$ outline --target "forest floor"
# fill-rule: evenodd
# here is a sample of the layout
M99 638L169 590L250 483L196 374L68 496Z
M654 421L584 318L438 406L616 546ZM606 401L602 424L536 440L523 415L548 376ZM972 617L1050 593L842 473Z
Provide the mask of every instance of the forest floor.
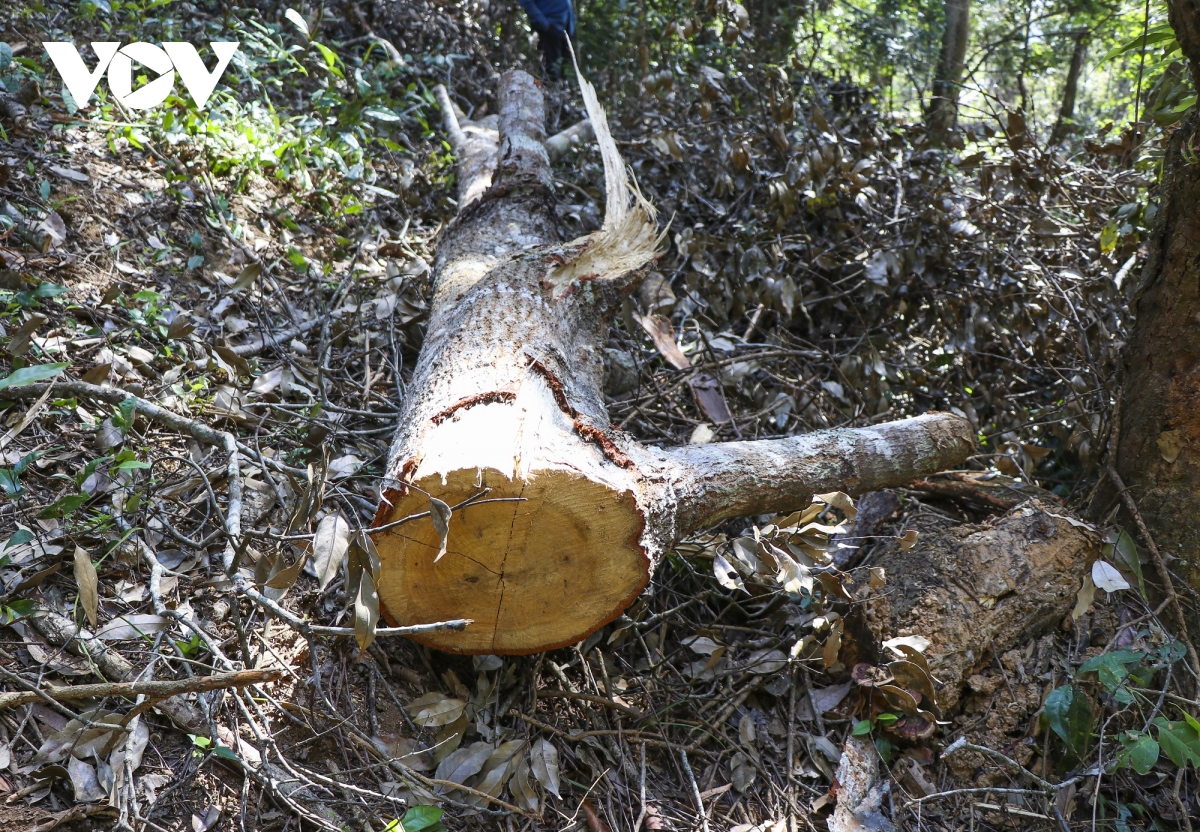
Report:
M444 82L472 116L494 106L495 62L529 60L527 42L499 44L464 4L322 5L323 19L283 10L117 22L111 39L203 42L237 31L236 94L218 93L204 112L181 100L152 112L125 112L110 99L81 112L49 82L0 140L0 489L0 829L365 829L830 830L845 750L858 737L884 762L878 805L855 816L866 829L1188 829L1199 812L1200 714L1173 621L1141 576L1146 556L1128 535L1090 514L1093 554L1079 569L1075 609L978 659L933 736L912 740L889 730L897 719L851 671L855 637L805 595L747 567L735 543L754 528L742 520L680 545L628 613L578 646L531 657L452 657L385 633L361 650L345 553L363 553L404 382L422 343L432 249L453 212L453 168L430 87ZM987 530L1030 497L1084 515L1108 438L1115 368L1150 215L1151 176L1128 163L1128 136L1073 151L1042 147L1014 114L971 128L958 151L930 148L921 129L879 116L857 91L793 68L750 71L731 63L602 88L620 145L645 194L671 223L669 251L612 325L607 386L612 422L650 444L777 436L945 409L972 420L982 444L966 470L861 499L859 517L822 542L850 583L901 550L919 553L966 522ZM42 40L100 40L98 6L89 12L0 11L0 78L11 93L48 70ZM555 168L566 239L599 227L604 186L598 153L581 145ZM551 89L551 133L581 118L576 91ZM1001 754L941 753L961 739ZM106 684L80 700L62 686ZM149 679L178 685L168 690L129 686Z

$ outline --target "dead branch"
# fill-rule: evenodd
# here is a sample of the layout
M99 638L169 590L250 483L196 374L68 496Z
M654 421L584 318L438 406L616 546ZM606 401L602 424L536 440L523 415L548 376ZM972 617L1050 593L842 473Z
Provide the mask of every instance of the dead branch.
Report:
M579 122L546 139L545 144L547 152L551 162L555 162L563 156L573 148L578 147L591 140L594 136L590 119L584 119Z
M0 693L0 710L41 700L47 697L56 701L67 701L112 696L125 697L145 695L152 703L183 694L197 693L275 681L284 675L283 671L278 669L220 672L207 676L199 676L177 680L165 680L99 683L67 686L43 685L38 691Z

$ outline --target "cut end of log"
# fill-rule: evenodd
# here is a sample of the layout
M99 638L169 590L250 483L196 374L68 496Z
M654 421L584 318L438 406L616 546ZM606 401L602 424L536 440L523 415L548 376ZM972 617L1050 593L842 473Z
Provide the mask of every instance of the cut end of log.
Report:
M389 492L394 505L376 518L379 525L428 510L429 502L422 490L454 507L488 488L487 500L455 511L449 524L446 554L435 562L442 540L430 517L421 517L375 537L382 567L378 590L384 616L394 626L428 623L455 617L475 620L462 632L433 632L416 637L419 642L443 651L459 653L526 654L575 643L611 621L635 599L649 581L650 561L639 543L645 523L633 495L562 470L537 471L515 481L494 469L453 471L444 479L436 474L421 480L405 494Z

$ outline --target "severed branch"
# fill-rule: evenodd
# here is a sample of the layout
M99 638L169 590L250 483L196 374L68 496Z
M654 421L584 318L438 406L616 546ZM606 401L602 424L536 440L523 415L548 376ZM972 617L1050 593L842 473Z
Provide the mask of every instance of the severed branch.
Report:
M43 700L48 697L56 701L67 701L115 696L126 697L144 695L153 703L183 694L198 693L276 681L285 674L281 669L261 669L214 673L208 676L199 676L177 680L161 680L99 683L68 686L46 685L35 691L0 693L0 709L8 708Z
M477 122L469 120L453 102L444 86L440 84L433 89L443 116L443 126L453 151L458 158L457 170L458 186L458 205L460 213L466 205L480 200L491 186L496 166L499 138L495 117L488 117Z
M963 463L975 446L968 420L942 412L890 424L819 432L801 437L671 448L644 445L612 425L600 387L608 316L659 255L662 240L653 209L633 186L592 85L580 78L580 88L605 168L605 219L600 231L568 243L558 239L542 90L530 75L512 70L499 83L496 141L483 121L465 120L444 89L437 92L448 136L458 158L459 212L437 246L428 330L405 397L382 486L374 537L381 564L377 588L381 614L393 625L463 618L477 621L467 631L424 634L417 641L451 652L500 654L537 652L576 642L618 617L646 586L665 554L684 535L728 519L803 508L815 494L837 490L860 492L901 484ZM430 497L451 506L486 487L496 498L520 497L521 504L481 506L451 517L439 532L432 519L385 533L382 529L428 509Z
M666 450L664 454L681 468L675 488L679 495L678 524L686 532L710 526L728 518L781 511L808 504L814 494L835 490L859 493L902 485L918 476L931 474L961 462L974 448L973 428L967 420L950 414L932 412L917 417L870 427L833 429L780 439L690 445Z
M551 162L555 162L572 149L592 140L594 133L590 119L586 118L546 139L544 143Z

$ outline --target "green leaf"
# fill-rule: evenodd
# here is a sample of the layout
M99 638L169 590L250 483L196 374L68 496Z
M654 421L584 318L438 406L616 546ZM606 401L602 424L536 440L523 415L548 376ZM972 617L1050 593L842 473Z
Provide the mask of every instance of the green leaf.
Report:
M1100 246L1103 253L1108 253L1115 249L1118 237L1116 223L1110 222L1103 227L1099 240Z
M60 499L50 506L39 513L38 517L43 519L58 518L65 517L71 514L84 504L91 496L85 493L67 496Z
M1132 667L1138 665L1147 658L1146 654L1134 651L1113 651L1088 660L1079 667L1078 674L1096 673L1099 681L1109 693L1113 693L1129 676Z
M410 808L405 813L401 821L404 832L424 832L439 823L444 813L443 808L432 806L424 805Z
M133 425L133 417L137 404L137 399L131 396L124 399L117 407L117 412L114 416L113 423L123 431L129 430Z
M33 540L34 536L30 530L22 528L17 530L7 541L4 547L5 550L18 546Z
M1103 58L1102 63L1119 56L1133 52L1141 51L1145 46L1176 40L1175 32L1168 22L1164 22L1148 29L1144 37L1139 35L1132 39L1111 49ZM1174 51L1172 47L1167 47L1166 52Z
M200 267L204 262L204 257L201 255L193 255L187 259L187 267L190 271Z
M884 726L890 725L898 721L899 716L893 713L881 713L876 718L876 722Z
M875 746L881 758L885 763L890 765L894 758L897 747L886 739L882 737L876 737L874 741Z
M1079 760L1084 758L1090 745L1093 715L1091 702L1084 693L1073 685L1067 685L1056 689L1048 696L1044 706L1044 712L1048 725L1063 741L1072 755Z
M34 383L55 377L68 367L68 363L57 363L30 366L17 370L0 380L0 389Z
M62 294L67 291L66 287L61 285L48 282L40 282L34 293L35 297L42 299L54 297Z
M872 724L870 720L859 720L854 726L852 730L852 736L863 736L870 733L872 729Z
M338 56L333 51L323 44L319 42L313 41L312 45L316 47L321 53L329 70L339 78L344 78L343 74L336 66L339 60Z
M35 608L35 602L31 599L17 599L10 602L6 605L0 605L0 625L6 626L19 619L32 614Z
M13 471L18 475L23 475L28 468L28 466L41 456L41 451L33 451L20 459L13 467Z
M1117 529L1107 535L1101 550L1102 556L1127 574L1135 576L1141 595L1146 598L1146 590L1142 571L1139 551L1136 543L1130 535L1123 530ZM1105 226L1105 232L1114 225L1115 221ZM1115 230L1112 242L1114 248L1116 243L1116 233ZM1102 232L1101 241L1102 249L1104 246L1104 232Z
M1168 721L1160 716L1154 723L1159 729L1158 736L1161 749L1175 765L1181 768L1191 764L1200 768L1200 735L1194 727L1185 721Z
M374 120L382 122L399 122L403 119L392 110L381 107L367 107L362 110L363 115Z
M14 497L20 494L22 489L20 485L18 476L14 470L7 468L0 468L0 488L8 497Z
M1200 722L1189 714L1185 712L1184 714L1184 718L1188 725L1191 726L1200 736Z
M285 13L285 18L292 23L308 38L309 33L309 28L307 23L301 14L294 9L288 8Z
M0 71L4 71L12 63L13 57L12 47L6 42L0 42Z
M240 759L232 749L224 745L218 745L212 750L213 755L225 759L236 762L240 762Z
M1160 755L1160 746L1151 736L1137 732L1129 732L1121 736L1121 742L1125 749L1125 753L1120 761L1122 765L1127 765L1139 774L1146 775L1156 763Z

